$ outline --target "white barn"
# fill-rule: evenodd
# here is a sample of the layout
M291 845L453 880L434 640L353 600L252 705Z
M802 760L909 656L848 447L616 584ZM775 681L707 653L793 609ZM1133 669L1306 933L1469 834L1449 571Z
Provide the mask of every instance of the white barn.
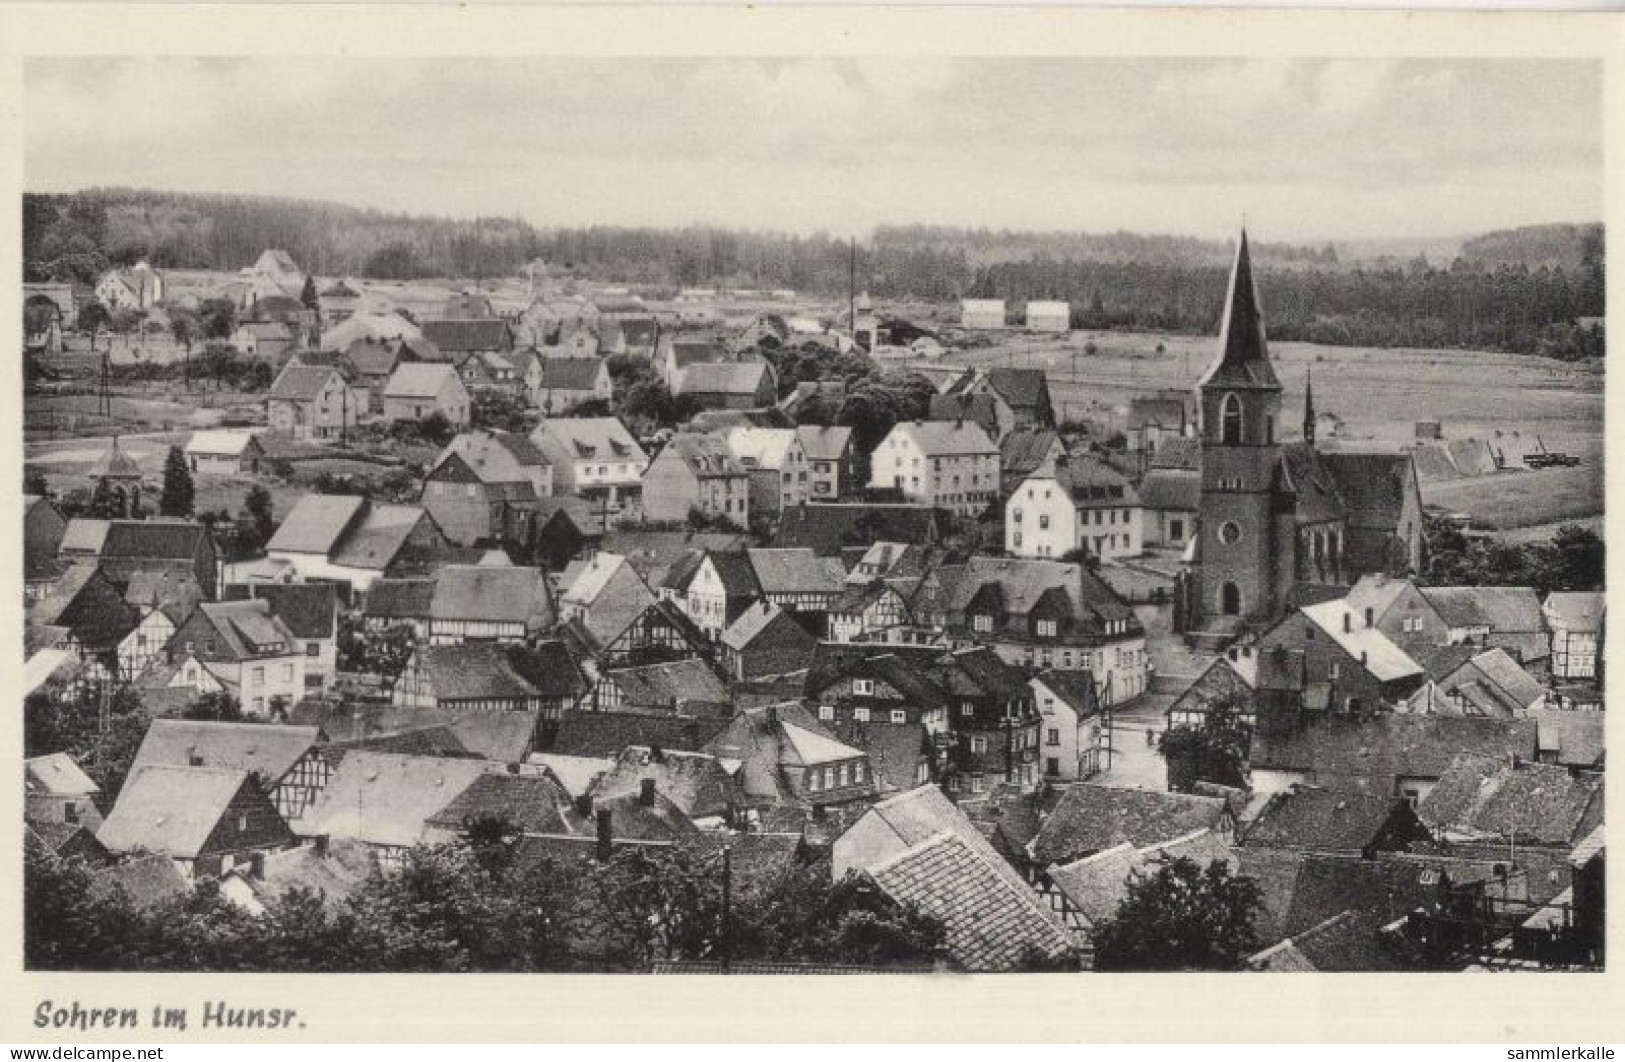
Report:
M265 456L263 449L253 433L246 431L217 431L196 431L187 444L184 452L190 469L194 472L232 475L257 473Z
M1026 304L1026 328L1031 331L1063 333L1070 331L1070 304L1064 301L1047 301L1033 300Z
M1005 301L997 299L966 299L962 301L961 324L966 329L1002 329L1005 325Z

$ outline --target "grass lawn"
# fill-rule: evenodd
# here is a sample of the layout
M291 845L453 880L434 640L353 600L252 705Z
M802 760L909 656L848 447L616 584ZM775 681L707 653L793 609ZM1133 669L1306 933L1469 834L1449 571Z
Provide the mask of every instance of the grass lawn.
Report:
M1602 465L1596 460L1580 466L1507 473L1429 484L1423 487L1424 503L1470 514L1474 527L1503 530L1551 525L1600 516L1603 510Z

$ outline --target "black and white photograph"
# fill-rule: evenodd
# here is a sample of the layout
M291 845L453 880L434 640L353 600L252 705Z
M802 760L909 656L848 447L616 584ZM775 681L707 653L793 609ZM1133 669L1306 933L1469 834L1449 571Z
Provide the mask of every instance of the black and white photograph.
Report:
M1193 973L1567 973L1604 971L1606 62L1568 55L878 55L536 55L31 53L20 64L21 555L22 965L32 973L861 975L883 992L891 977ZM62 993L26 1020L73 1021Z

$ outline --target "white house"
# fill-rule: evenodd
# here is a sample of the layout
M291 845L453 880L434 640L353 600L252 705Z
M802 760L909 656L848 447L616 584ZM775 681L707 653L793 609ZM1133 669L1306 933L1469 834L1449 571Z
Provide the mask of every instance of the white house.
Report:
M1064 301L1054 301L1032 300L1026 304L1026 328L1031 331L1064 333L1070 331L1070 305Z
M1005 505L1006 550L1015 556L1059 558L1076 549L1086 549L1089 555L1104 560L1136 556L1143 552L1143 512L1138 496L1127 479L1103 463L1084 457L1057 460L1053 476L1034 476L1023 481Z
M1567 680L1596 678L1596 667L1604 623L1606 594L1599 592L1552 592L1545 600L1543 607L1551 632L1551 673L1554 678Z
M225 475L257 474L265 455L262 447L251 431L196 431L188 442L184 452L191 470L195 472Z
M737 427L726 434L725 441L730 451L751 474L751 508L775 512L805 502L809 496L809 462L796 428Z
M1077 780L1090 777L1102 768L1102 715L1098 692L1089 671L1046 670L1029 681L1040 717L1040 754L1043 778L1058 780Z
M642 477L649 464L649 457L617 417L563 418L545 418L531 435L531 439L547 458L552 467L554 493L580 496L597 510L605 511L610 523L629 509L636 511L641 507Z
M950 421L907 421L896 424L872 454L870 488L894 488L910 502L942 508L971 516L979 514L997 497L1000 483L1000 450L981 427L970 420Z
M1003 300L995 299L966 299L962 301L961 316L961 326L968 329L1002 329L1005 325L1005 304Z

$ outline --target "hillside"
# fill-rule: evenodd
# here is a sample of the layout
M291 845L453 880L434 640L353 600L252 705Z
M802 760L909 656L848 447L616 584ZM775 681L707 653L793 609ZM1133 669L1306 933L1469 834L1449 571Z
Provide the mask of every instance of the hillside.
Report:
M1465 241L1462 247L1462 258L1488 266L1505 265L1560 269L1571 272L1581 271L1592 260L1601 260L1603 248L1603 228L1600 224L1584 225L1556 224L1526 227L1489 233Z

